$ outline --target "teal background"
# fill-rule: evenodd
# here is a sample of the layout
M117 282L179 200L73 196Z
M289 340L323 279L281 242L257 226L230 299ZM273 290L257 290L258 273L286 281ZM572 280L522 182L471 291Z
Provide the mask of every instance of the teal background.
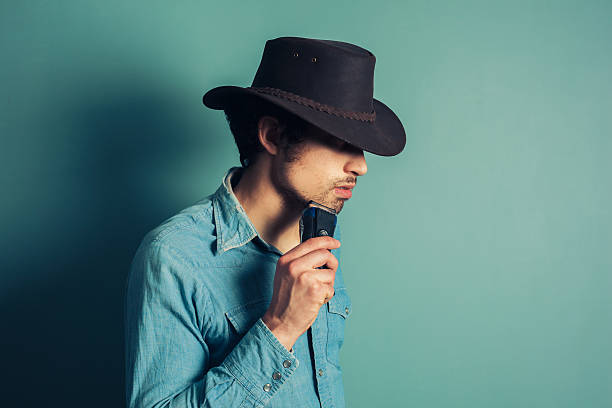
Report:
M0 343L7 380L3 381L2 401L24 406L123 406L123 288L129 262L143 234L171 215L215 190L227 168L240 162L222 112L205 109L200 100L205 91L217 85L251 85L266 39L290 35L350 41L376 54L375 97L389 105L403 121L408 136L404 152L390 159L365 153L369 168L339 218L343 227L342 268L353 302L342 355L347 407L612 407L612 219L611 215L612 3L604 1L545 2L315 1L303 2L23 1L0 3L1 96L0 100L1 224L2 268L0 293L3 327Z

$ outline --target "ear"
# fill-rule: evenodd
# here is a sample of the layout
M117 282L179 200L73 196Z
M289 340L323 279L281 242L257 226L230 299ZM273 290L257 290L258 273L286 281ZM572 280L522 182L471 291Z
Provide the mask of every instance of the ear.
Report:
M270 116L262 116L258 122L258 137L261 144L268 153L272 155L277 155L280 148L280 135L283 129L277 118Z

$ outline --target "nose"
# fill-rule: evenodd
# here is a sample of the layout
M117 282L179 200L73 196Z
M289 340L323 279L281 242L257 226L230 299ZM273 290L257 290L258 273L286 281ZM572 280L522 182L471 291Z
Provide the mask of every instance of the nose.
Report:
M350 151L350 157L345 166L345 172L351 172L357 176L361 176L367 174L367 166L363 150L356 148Z

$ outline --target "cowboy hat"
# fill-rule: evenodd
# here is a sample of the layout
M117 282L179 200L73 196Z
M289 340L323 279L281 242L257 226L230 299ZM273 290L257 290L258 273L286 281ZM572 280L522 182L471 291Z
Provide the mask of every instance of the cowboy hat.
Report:
M347 42L296 37L280 37L266 42L258 70L250 87L220 86L209 90L203 97L203 104L212 109L223 110L247 95L259 97L296 115L309 123L354 146L377 155L394 157L404 149L406 139L403 125L395 113L383 103L373 97L373 77L376 58L370 51Z

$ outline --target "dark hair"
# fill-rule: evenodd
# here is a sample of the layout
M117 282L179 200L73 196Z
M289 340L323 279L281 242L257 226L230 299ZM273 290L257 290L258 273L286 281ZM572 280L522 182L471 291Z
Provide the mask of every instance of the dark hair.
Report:
M258 153L264 150L258 138L258 121L263 116L272 116L278 119L280 125L285 127L280 136L282 147L287 153L292 145L297 145L305 140L305 130L310 126L307 122L292 113L261 98L248 95L236 100L224 110L226 119L233 135L239 152L241 166L246 167L253 163Z

